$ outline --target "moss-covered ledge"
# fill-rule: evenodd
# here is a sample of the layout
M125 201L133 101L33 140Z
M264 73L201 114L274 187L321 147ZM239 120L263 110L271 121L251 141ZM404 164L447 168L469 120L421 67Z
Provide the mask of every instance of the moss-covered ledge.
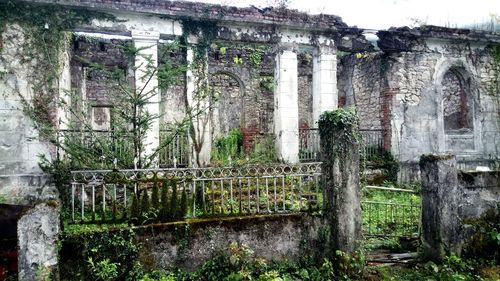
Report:
M133 268L133 263L140 263L144 269L160 269L182 268L188 270L194 270L201 266L208 259L219 254L228 253L230 244L246 245L252 250L255 257L276 261L289 260L295 260L307 255L320 257L324 251L326 242L324 235L328 230L321 216L304 213L294 214L262 215L217 218L188 219L183 221L128 227L124 225L113 228L99 228L88 231L66 233L63 237L61 252L61 271L67 268L79 268L79 272L71 272L67 274L84 276L91 271L88 267L89 258L99 261L107 258L111 262L121 263L125 270ZM122 253L128 253L126 260ZM66 276L70 281L73 276ZM123 264L125 260L131 265Z

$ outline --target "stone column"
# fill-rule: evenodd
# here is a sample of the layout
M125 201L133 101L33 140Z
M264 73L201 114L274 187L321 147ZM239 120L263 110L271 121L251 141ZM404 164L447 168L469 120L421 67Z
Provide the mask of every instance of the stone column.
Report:
M192 149L192 165L198 167L206 166L210 163L212 143L211 135L210 108L210 95L208 95L208 54L204 54L205 58L203 62L195 62L195 54L197 38L193 36L189 36L186 57L188 68L186 72L186 94L188 105L187 111L193 114L192 118L193 131L190 140L190 146ZM200 64L202 65L194 65L196 63Z
M330 257L334 258L336 249L348 253L352 253L358 250L362 239L361 193L359 171L359 149L360 145L358 141L355 137L349 137L359 133L355 115L351 115L351 120L344 121L340 120L333 121L333 116L332 112L327 112L331 118L325 118L319 122L321 150L322 172L322 183L325 189L325 215L331 228L330 247Z
M440 260L451 253L460 254L459 239L459 225L457 199L457 195L458 179L456 165L456 159L454 155L422 155L420 159L420 165L422 185L422 243L424 256L433 260Z
M17 227L19 256L18 257L18 280L59 280L58 275L58 252L57 245L59 230L59 212L56 201L52 199L51 203L44 203L36 205L34 208L26 212L18 221Z
M336 109L338 105L337 79L336 69L337 67L336 48L322 45L316 48L313 59L313 123L316 127L320 116L323 112Z
M152 73L158 66L158 48L159 32L153 31L137 31L132 31L132 36L135 48L139 50L135 60L135 77L136 91L148 97L146 108L147 112L155 117L152 121L150 127L146 132L144 147L144 151L142 153L141 157L149 157L158 149L160 140L160 120L159 116L160 112L160 95L158 89L158 80L156 74ZM153 166L158 165L158 161L153 160Z
M276 81L274 96L274 131L276 139L276 148L278 157L284 162L295 163L299 162L299 145L298 124L299 120L298 115L298 79L297 54L291 50L283 50L278 52L276 59L275 77Z

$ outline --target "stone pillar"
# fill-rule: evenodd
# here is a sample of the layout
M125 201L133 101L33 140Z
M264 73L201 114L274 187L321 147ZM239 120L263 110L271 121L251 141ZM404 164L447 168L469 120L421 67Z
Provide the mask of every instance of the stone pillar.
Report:
M52 203L45 203L39 204L27 212L19 219L17 224L18 246L19 251L18 258L19 280L59 280L57 267L58 263L58 252L57 245L59 230L59 211L57 205L57 201L53 200Z
M141 156L144 157L149 157L158 149L160 140L160 120L159 116L160 112L160 103L161 99L158 89L158 80L156 75L153 71L157 70L158 64L158 48L159 32L153 31L136 31L132 31L132 36L135 48L139 50L135 60L135 75L136 91L148 97L147 104L145 107L148 113L155 117L152 121L150 127L146 132L144 147L144 150ZM153 166L157 165L158 161L153 160Z
M323 112L336 109L338 106L337 77L336 75L337 61L335 48L328 46L320 46L315 51L313 61L313 123L316 127L320 116Z
M186 72L186 93L188 105L188 114L192 114L192 120L193 130L191 133L190 144L192 151L192 165L198 167L206 166L210 163L212 143L211 135L210 108L210 96L208 92L208 56L205 52L205 59L201 65L195 65L195 53L197 38L193 36L189 36L186 57L188 68Z
M298 124L299 120L298 115L298 78L297 55L294 51L288 50L283 50L278 52L276 59L275 77L276 81L274 96L274 131L276 139L276 148L278 157L284 162L295 163L299 162L299 145Z
M348 114L350 118L335 120L336 116L331 112L325 112L328 118L324 118L319 121L322 169L322 183L325 189L325 215L331 227L331 249L330 256L335 258L335 251L340 250L347 253L352 253L358 250L362 239L361 193L359 171L359 151L360 145L357 139L353 135L359 134L358 130L357 119L354 113ZM344 112L340 114L348 112L343 109L336 109Z
M423 252L425 257L433 260L440 260L451 253L460 254L459 239L459 225L457 199L457 195L458 179L456 165L456 159L454 155L422 155L420 159L420 165L422 185L422 240Z

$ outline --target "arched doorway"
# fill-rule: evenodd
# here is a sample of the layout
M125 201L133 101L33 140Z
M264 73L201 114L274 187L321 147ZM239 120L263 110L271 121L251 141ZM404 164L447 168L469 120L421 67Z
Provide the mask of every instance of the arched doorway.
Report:
M233 129L240 128L244 122L244 109L243 104L244 88L240 79L230 73L220 72L212 75L210 79L210 86L213 93L212 120L212 135L214 139L227 134Z

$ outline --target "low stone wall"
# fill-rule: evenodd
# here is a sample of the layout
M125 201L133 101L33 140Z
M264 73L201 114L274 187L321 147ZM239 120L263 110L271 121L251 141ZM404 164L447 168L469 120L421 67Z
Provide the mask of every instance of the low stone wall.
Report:
M137 239L143 246L141 258L145 264L149 264L155 268L166 268L177 266L190 270L198 268L208 259L215 254L227 252L231 243L236 243L250 247L254 252L256 256L270 260L294 260L307 254L314 255L316 250L323 248L317 246L319 231L324 226L320 218L305 214L294 214L292 215L281 215L242 217L222 219L214 219L168 224L146 226L135 229Z
M232 243L236 243L240 246L244 245L252 250L254 258L261 258L271 261L295 260L306 255L317 256L323 256L326 246L328 229L323 219L319 216L302 213L300 214L264 215L215 219L197 219L171 223L156 224L131 228L134 242L140 248L138 258L144 269L158 269L181 268L191 271L197 269L210 258L223 253L230 254L229 250ZM114 233L123 232L123 229L89 233L63 237L60 267L64 273L62 278L69 274L86 274L80 265L86 265L88 258L83 255L90 249L85 249L89 239L100 241L99 234L108 237ZM65 272L67 268L78 268L74 273Z
M459 255L476 246L471 244L473 236L482 235L482 232L488 232L487 225L499 225L500 209L500 171L476 172L470 172L458 171L456 159L454 155L426 155L421 158L420 163L422 183L422 235L424 253L428 258L439 260L450 254L455 254ZM480 247L485 247L487 238L476 238L483 244L478 246L474 251L481 251Z
M461 172L458 173L458 184L459 188L458 201L458 214L462 224L461 239L464 243L469 240L476 232L476 221L482 217L488 212L500 212L500 171L476 172Z
M415 161L408 161L406 162L400 162L400 170L398 174L398 183L416 183L420 182L421 178L419 163ZM475 171L477 167L487 167L493 171L495 167L495 164L493 160L481 159L476 159L470 160L457 158L457 164L456 169L463 171ZM465 172L470 173L475 174L475 172Z

